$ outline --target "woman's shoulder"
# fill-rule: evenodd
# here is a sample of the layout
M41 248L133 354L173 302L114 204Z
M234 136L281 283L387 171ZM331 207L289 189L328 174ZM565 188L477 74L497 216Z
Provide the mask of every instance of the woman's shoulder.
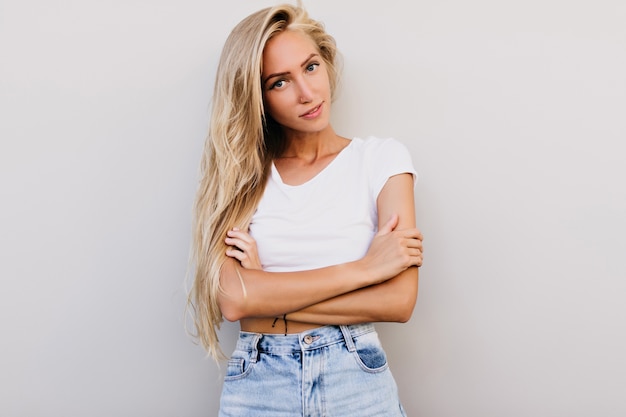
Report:
M385 154L390 152L391 153L401 152L402 153L408 152L407 147L400 141L392 137L367 136L362 138L358 137L354 137L352 140L352 146L364 153L369 153L380 154L381 152Z

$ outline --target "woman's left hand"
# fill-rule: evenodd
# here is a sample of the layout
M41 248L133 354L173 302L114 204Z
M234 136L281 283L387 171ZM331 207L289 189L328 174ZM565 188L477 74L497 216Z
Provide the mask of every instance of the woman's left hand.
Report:
M249 233L242 231L236 227L227 232L225 243L231 247L226 250L226 255L239 260L242 266L247 269L254 269L261 270L262 268L257 249L256 242Z

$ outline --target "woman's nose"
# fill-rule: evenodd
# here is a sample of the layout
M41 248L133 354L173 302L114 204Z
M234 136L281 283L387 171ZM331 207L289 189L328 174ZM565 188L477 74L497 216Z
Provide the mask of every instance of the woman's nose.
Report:
M312 90L306 81L307 80L302 80L298 83L299 85L299 103L304 104L312 102L313 98Z

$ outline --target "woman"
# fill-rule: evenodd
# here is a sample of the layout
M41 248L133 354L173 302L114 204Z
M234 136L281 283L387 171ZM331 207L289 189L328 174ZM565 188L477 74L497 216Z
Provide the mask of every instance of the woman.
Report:
M208 352L217 358L221 356L216 331L223 318L240 322L241 330L235 351L228 361L220 407L220 416L404 416L384 352L371 322L380 321L406 322L411 316L417 295L418 269L422 261L422 235L415 227L413 192L415 173L407 149L394 139L347 139L336 134L329 121L332 97L337 85L336 50L334 39L300 7L283 5L261 10L240 21L225 43L217 73L209 132L202 163L203 174L196 201L195 238L195 283L190 297L198 336Z

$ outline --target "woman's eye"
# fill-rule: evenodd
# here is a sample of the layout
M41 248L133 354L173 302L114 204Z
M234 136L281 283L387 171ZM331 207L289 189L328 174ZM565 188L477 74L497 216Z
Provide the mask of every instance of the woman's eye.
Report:
M282 88L284 86L285 82L284 80L280 80L278 81L277 81L271 85L270 89L278 88Z
M318 63L310 63L306 68L307 72L311 72L315 70L319 65Z

